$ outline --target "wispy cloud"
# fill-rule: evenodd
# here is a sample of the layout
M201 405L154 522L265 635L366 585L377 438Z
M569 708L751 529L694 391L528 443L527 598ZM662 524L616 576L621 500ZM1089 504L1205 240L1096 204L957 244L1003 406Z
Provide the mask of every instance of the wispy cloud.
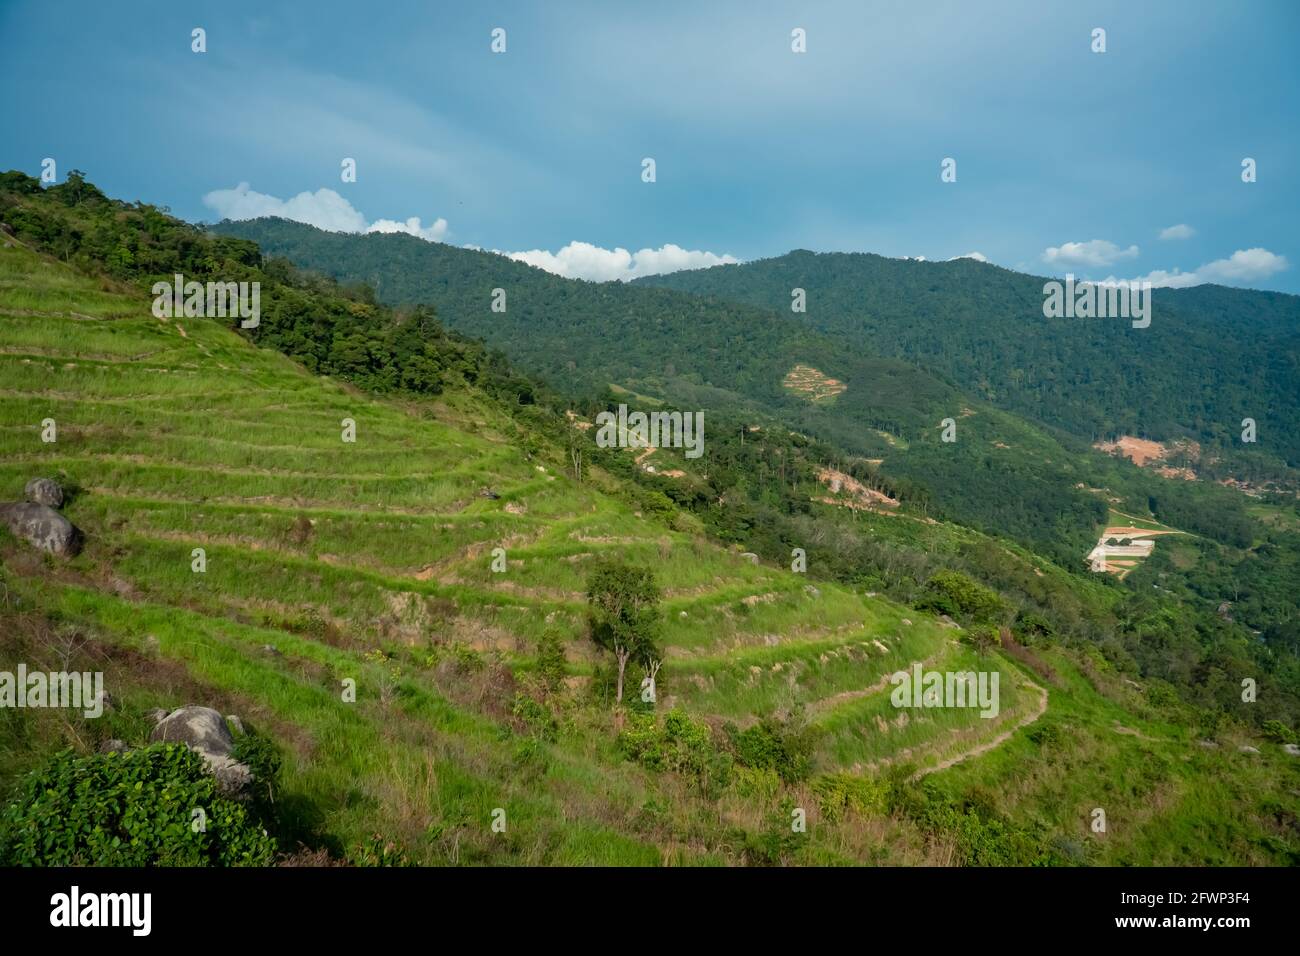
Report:
M1208 283L1236 285L1262 280L1289 268L1286 258L1261 247L1235 251L1229 258L1215 260L1187 273L1176 268L1172 271L1158 270L1128 281L1137 283L1150 282L1153 287L1183 288ZM1101 284L1107 284L1122 281L1111 275Z
M328 231L360 233L406 233L431 241L443 241L448 234L448 224L445 218L438 218L427 227L422 226L420 217L414 216L402 221L379 219L371 222L345 198L332 189L322 188L314 192L304 191L286 200L252 190L248 182L242 182L232 189L214 190L204 195L202 202L222 219L245 220L267 217L278 217L309 224Z
M1107 240L1095 239L1087 242L1068 242L1056 247L1048 247L1043 254L1043 260L1050 264L1068 267L1093 268L1109 266L1123 259L1136 258L1140 251L1137 245L1130 245L1126 250Z
M644 248L634 253L623 248L607 249L585 242L573 241L554 253L544 250L498 253L565 277L586 279L593 281L629 280L637 277L735 263L739 260L728 254L719 255L709 251L688 250L671 243L656 249Z
M1164 240L1183 240L1192 238L1196 235L1196 231L1191 226L1184 224L1173 225L1160 231L1159 239Z

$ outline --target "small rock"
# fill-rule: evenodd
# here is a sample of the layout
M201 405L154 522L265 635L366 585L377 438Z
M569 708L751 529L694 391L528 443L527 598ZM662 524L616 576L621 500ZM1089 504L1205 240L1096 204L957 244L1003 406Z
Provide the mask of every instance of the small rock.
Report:
M72 557L80 550L83 534L64 517L49 506L32 502L0 504L0 519L14 535L23 539L36 548L61 557Z
M913 622L910 619L904 618L900 621L904 625L911 626Z
M155 726L168 716L168 712L162 709L159 708L147 711L146 716Z
M1238 747L1239 752L1246 753L1251 753L1256 754L1260 753L1259 749L1252 746L1244 745Z
M273 645L267 644L262 647L262 652L275 656L283 656L281 652Z
M683 610L679 612L679 617L684 618L688 617L688 612L687 612Z
M1197 742L1199 746L1205 749L1217 749L1218 745L1216 742L1208 740L1201 740Z
M54 508L60 508L64 502L64 494L60 485L52 479L38 477L27 482L24 491L25 496L28 501Z
M480 497L490 500L495 500L499 499L500 495L491 489L483 489L480 493Z
M819 589L813 585L809 584L804 586L803 591L813 597L819 597L821 593Z
M198 751L217 780L218 788L227 795L239 797L252 782L252 772L248 766L227 755L213 755L202 750Z
M1300 756L1300 745L1296 744L1288 743L1283 745L1283 751L1292 756Z
M111 739L103 742L98 749L100 753L105 754L114 752L119 753L125 753L129 748L125 741L118 739Z
M242 735L246 734L246 730L240 718L236 715L227 715L225 720L235 735Z
M747 560L752 564L757 565L759 564L759 558L757 554L752 552L744 552L740 554L740 558Z

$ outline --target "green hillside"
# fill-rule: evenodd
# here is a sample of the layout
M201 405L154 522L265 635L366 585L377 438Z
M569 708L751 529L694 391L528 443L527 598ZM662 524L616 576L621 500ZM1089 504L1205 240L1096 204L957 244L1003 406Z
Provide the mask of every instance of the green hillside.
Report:
M255 240L264 251L346 282L367 284L383 302L431 304L448 325L500 348L526 370L573 396L612 384L682 407L780 424L819 438L845 455L870 459L901 499L925 508L927 514L1004 537L1073 568L1092 546L1111 504L1146 513L1238 552L1260 539L1262 529L1246 512L1250 498L1212 482L1172 480L1091 449L1087 426L1049 413L1032 396L1018 415L982 382L957 380L960 369L931 359L950 350L996 371L1003 349L1074 349L1068 339L1031 333L1042 325L989 328L1023 313L1003 309L1012 286L1023 299L1029 278L968 261L937 265L859 256L840 258L799 253L768 263L781 271L763 272L763 263L665 276L693 292L735 276L756 276L747 303L662 289L646 284L592 283L558 277L497 255L396 235L331 233L279 218L210 226L215 234ZM832 264L869 262L876 296L892 296L890 320L868 333L846 312L858 286L845 286ZM1231 390L1209 389L1221 398L1248 390L1259 406L1286 407L1296 376L1277 387L1255 363L1249 376ZM1263 296L1261 326L1280 336L1290 325L1291 297ZM843 386L831 399L789 385L791 371L806 366ZM807 315L789 312L789 287L777 298L776 287L798 277L814 303ZM1240 552L1222 559L1253 578L1276 580L1280 573L1267 552L1263 561L1245 567ZM1164 350L1180 325L1171 320L1141 331ZM1098 324L1077 333L1096 341L1129 333ZM1109 374L1134 360L1131 351L1097 364ZM1286 352L1269 357L1267 375L1285 373ZM1246 456L1270 476L1278 475L1277 460ZM492 289L506 292L506 311L491 311ZM797 270L787 263L816 262L820 270ZM1285 543L1286 554L1300 553L1299 537ZM1196 328L1213 322L1209 312L1196 314ZM929 297L914 299L923 278ZM1169 359L1155 356L1152 367L1164 369ZM930 343L909 352L898 343ZM943 441L949 419L954 441Z
M105 670L112 708L99 720L57 711L0 709L0 785L7 794L60 747L91 755L110 739L140 742L149 710L198 703L238 715L277 746L283 759L273 822L282 853L295 859L436 864L1146 864L1295 863L1300 847L1296 799L1300 762L1242 720L1206 717L1158 679L1133 680L1097 650L1002 635L975 610L953 609L966 628L859 588L751 561L711 539L701 517L592 462L578 479L565 444L570 425L531 398L545 393L478 345L444 334L429 311L394 312L261 259L255 246L209 239L151 208L115 204L75 184L42 194L19 188L0 197L17 239L0 238L0 490L14 500L32 476L55 477L71 494L63 512L86 534L83 552L65 562L0 531L0 669L39 665ZM641 702L635 661L626 705L612 704L612 658L588 638L586 587L602 557L652 571L662 592L658 704ZM264 281L264 321L253 342L228 319L159 319L150 314L150 280L193 268L195 276L235 274ZM926 670L998 673L1000 712L894 707L888 677L919 662ZM1228 688L1252 665L1230 654L1218 659ZM1110 821L1104 834L1091 828L1097 806ZM890 519L928 534L923 517ZM57 441L42 441L45 419L56 422ZM504 548L505 571L493 571L494 548ZM355 422L355 442L343 441L344 419Z
M889 259L872 254L816 253L800 250L773 259L643 278L635 284L689 292L776 311L789 310L791 288L809 289L807 314L798 317L811 329L849 345L904 360L944 376L973 395L1008 410L1089 440L1126 434L1159 440L1190 437L1234 456L1238 472L1270 474L1267 464L1300 467L1300 440L1291 424L1300 406L1300 296L1215 286L1153 290L1151 326L1138 329L1118 319L1044 319L1042 279L968 259L940 262ZM1254 417L1261 431L1257 447L1243 455L1240 420Z

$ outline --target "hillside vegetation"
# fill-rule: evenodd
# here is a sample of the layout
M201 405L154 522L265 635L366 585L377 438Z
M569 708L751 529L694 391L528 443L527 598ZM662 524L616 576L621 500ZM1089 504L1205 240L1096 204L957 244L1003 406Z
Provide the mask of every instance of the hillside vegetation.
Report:
M393 312L353 292L264 260L253 243L209 238L151 208L110 202L81 180L42 193L11 177L0 210L18 236L0 244L0 490L16 499L31 476L55 477L70 494L64 512L86 535L80 555L61 561L0 532L0 670L33 665L105 671L113 704L102 719L56 711L0 709L0 786L10 795L59 748L89 755L111 739L139 742L150 710L196 702L239 715L277 748L282 765L271 811L281 860L443 864L1106 864L1292 863L1300 852L1295 796L1299 763L1244 716L1189 703L1162 678L1134 680L1096 648L1060 641L960 575L936 576L913 608L816 566L814 576L748 560L744 530L625 474L629 452L581 446L587 467L573 468L574 427L544 400L549 393L478 344L445 332L429 308ZM640 661L633 662L625 705L613 704L614 660L588 636L590 572L605 560L652 571L658 590L658 702L639 697ZM262 280L263 324L248 337L230 319L155 319L146 289L176 271ZM889 675L916 665L999 674L1002 700L993 720L968 709L901 709L891 704ZM972 543L981 554L1014 555L978 534L911 515L860 519L899 526L900 554ZM1226 626L1220 690L1231 690L1255 665L1236 651ZM1022 552L1024 575L1074 587L1058 568ZM754 449L722 442L715 467L725 472ZM833 504L807 513L820 534L838 533ZM694 470L679 483L699 489L709 480ZM57 441L41 440L46 418L57 423ZM1112 586L1088 582L1103 607ZM1092 829L1098 806L1109 821L1104 833ZM753 472L757 492L775 488Z
M1146 434L1175 413L1160 411L1166 392L1182 404L1198 393L1174 371L1184 363L1199 370L1204 354L1188 355L1183 332L1209 350L1222 315L1196 311L1187 322L1162 310L1161 328L1125 330L1101 322L1047 330L1041 315L1041 281L972 262L937 264L794 253L782 259L654 278L628 285L565 279L497 255L392 234L346 235L277 218L210 226L215 234L253 239L266 252L348 283L362 283L389 305L430 304L449 326L504 350L518 366L572 395L613 384L681 407L773 420L824 441L844 454L870 458L901 498L924 504L931 514L1010 539L1068 565L1082 559L1106 518L1107 495L1118 497L1129 510L1154 510L1160 519L1234 548L1249 545L1254 537L1244 495L1212 483L1167 480L1091 449L1091 441L1105 430L1131 426L1134 414L1147 416ZM1278 461L1287 408L1296 409L1295 299L1261 294L1261 335L1280 346L1261 364L1244 344L1231 387L1215 378L1205 385L1221 419L1217 434L1251 413L1271 435L1259 453L1232 451L1239 475L1291 481L1296 476ZM1117 405L1106 383L1118 374L1143 383L1158 377L1160 388L1125 406L1124 415L1100 423L1059 411L1054 402L1085 410ZM832 401L814 401L785 383L799 366L811 367L843 386ZM810 295L808 313L792 313L790 292L798 286ZM886 301L871 323L853 306ZM1053 365L1064 356L1078 363L1067 377ZM494 288L505 292L505 311L492 310ZM1010 383L1025 381L1022 400L1010 401ZM1028 323L1025 310L1036 301L1039 318ZM948 420L956 424L952 442L942 440Z
M1223 469L1260 477L1300 467L1300 438L1290 424L1300 406L1300 296L1215 286L1153 290L1151 326L1137 330L1121 319L1044 319L1042 279L968 259L936 262L891 259L871 254L817 253L799 250L777 258L640 279L636 284L682 291L773 310L789 310L791 288L810 289L805 321L809 328L885 356L903 359L942 375L972 395L1039 422L1089 439L1129 434L1159 440L1193 437L1231 459ZM1246 416L1257 420L1261 434L1255 449L1242 448L1240 423Z
M779 281L807 259L820 268L801 272L814 309L806 315L789 313L789 293L770 310L709 296L675 294L643 284L599 284L561 278L497 255L396 235L343 235L284 220L268 219L211 226L222 242L241 235L299 265L353 283L387 301L430 304L450 326L484 338L590 415L630 398L707 411L710 452L692 482L675 482L628 467L620 473L699 513L715 533L782 561L792 548L833 541L817 562L841 580L891 585L891 593L906 601L933 569L936 553L1004 593L1011 602L1054 617L1059 633L1127 648L1112 659L1187 686L1205 683L1212 661L1226 654L1253 658L1270 673L1292 673L1300 635L1295 583L1300 563L1294 490L1253 498L1214 482L1171 479L1091 448L1091 432L1079 434L1007 411L975 389L963 393L939 374L882 355L888 341L913 335L908 316L896 315L899 329L864 338L849 321L822 334L811 327L835 302L852 303L844 288L858 262L882 269L881 283L901 269L893 307L901 308L921 275L929 282L925 324L947 303L954 309L952 330L933 347L981 336L980 354L1049 347L1041 321L1009 335L993 335L961 304L1006 272L974 262L935 264L792 253ZM1110 508L1157 520L1195 537L1127 577L1129 601L1119 614L1080 580L1048 591L1018 574L1019 561L998 556L1004 546L1044 556L1060 568L1086 574L1085 559L1108 524ZM925 550L893 528L870 529L810 514L809 500L823 496L815 475L828 467L855 473L917 515L974 530L999 543L990 554L955 556L957 532ZM821 399L789 386L791 373L802 365L838 382L834 394ZM1269 329L1285 328L1289 298L1265 297L1273 309ZM1130 330L1097 324L1085 335L1125 337ZM687 274L682 284L723 282L708 271ZM777 282L754 263L757 287L771 292ZM1226 601L1234 607L1230 638L1217 611ZM1152 650L1151 629L1171 633L1160 642L1179 651ZM506 312L491 311L494 288L506 293ZM1132 353L1105 364L1108 375L1128 361L1131 374ZM1176 595L1171 610L1150 598ZM1285 476L1274 461L1263 473ZM754 426L759 440L743 442Z

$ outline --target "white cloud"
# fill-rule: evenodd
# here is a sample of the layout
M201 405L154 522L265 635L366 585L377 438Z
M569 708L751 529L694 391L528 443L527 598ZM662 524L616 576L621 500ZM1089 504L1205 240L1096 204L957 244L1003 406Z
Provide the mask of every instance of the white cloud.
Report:
M1134 282L1150 282L1153 287L1183 288L1208 283L1234 285L1267 278L1290 267L1286 258L1262 248L1235 251L1229 258L1212 261L1191 272L1158 270L1129 281ZM1124 281L1110 276L1102 284Z
M629 280L637 277L739 262L735 257L698 250L687 250L673 244L667 244L657 249L644 248L634 254L621 247L610 250L585 242L573 241L554 253L544 250L498 253L564 277L585 279L593 281Z
M1096 239L1086 242L1067 242L1058 247L1050 247L1043 252L1043 260L1049 263L1069 267L1099 267L1108 266L1122 259L1138 257L1139 249L1135 244L1125 250L1106 240Z
M245 181L233 189L215 190L204 195L202 202L222 219L244 220L273 216L309 224L328 231L356 233L360 232L407 233L429 241L442 241L449 232L446 219L438 218L429 227L422 227L420 217L411 217L403 221L380 219L368 224L364 215L352 206L350 202L332 189L322 188L313 193L305 191L287 200L253 191Z
M366 229L367 232L392 233L403 232L431 241L442 241L448 232L448 224L445 218L438 218L428 227L422 229L420 217L410 217L405 222L383 219L377 220Z
M1159 235L1159 239L1164 240L1180 240L1189 239L1196 235L1196 231L1191 226L1184 224L1179 224L1162 229Z
M214 190L203 197L203 204L214 210L222 219L243 220L274 216L310 224L325 230L337 232L358 232L366 230L365 217L334 190L321 188L314 193L304 191L287 200L253 191L247 182L242 182L233 189Z
M989 261L987 257L978 251L973 251L966 254L953 257L946 261L954 261L960 259L972 259L981 262L986 263Z
M1197 271L1203 281L1210 282L1230 283L1255 280L1265 278L1290 267L1286 259L1262 248L1235 251L1229 259L1220 259L1203 266Z

